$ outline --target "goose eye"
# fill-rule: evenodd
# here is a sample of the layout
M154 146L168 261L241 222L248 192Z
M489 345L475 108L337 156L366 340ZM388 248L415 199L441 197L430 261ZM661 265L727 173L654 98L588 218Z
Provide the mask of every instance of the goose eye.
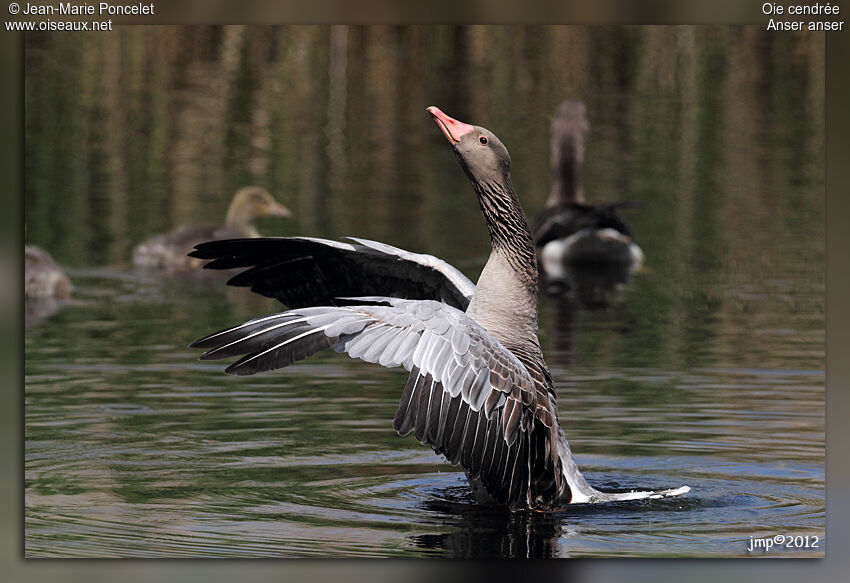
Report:
M481 136L479 137L479 141L482 145L486 145L488 142L488 140L486 136Z

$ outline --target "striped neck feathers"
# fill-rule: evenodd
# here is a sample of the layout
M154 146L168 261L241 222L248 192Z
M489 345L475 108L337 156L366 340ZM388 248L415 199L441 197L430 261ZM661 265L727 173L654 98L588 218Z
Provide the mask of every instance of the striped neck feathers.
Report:
M515 193L509 176L505 176L500 180L486 181L473 183L489 233L493 252L502 254L518 277L529 289L531 293L536 294L538 281L537 254L526 216Z

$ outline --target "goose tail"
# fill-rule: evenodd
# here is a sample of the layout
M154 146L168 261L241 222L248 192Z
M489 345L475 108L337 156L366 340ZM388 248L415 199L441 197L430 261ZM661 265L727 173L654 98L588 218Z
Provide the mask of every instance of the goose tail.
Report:
M604 492L591 487L579 470L572 456L569 445L564 434L560 432L558 446L562 472L564 478L569 488L570 504L613 502L673 497L682 495L690 491L690 487L686 485L670 489L622 492Z

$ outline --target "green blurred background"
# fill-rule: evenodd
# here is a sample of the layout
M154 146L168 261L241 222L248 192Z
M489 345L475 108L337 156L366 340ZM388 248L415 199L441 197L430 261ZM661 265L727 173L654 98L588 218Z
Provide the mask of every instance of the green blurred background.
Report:
M539 210L549 190L549 120L564 98L586 100L592 124L585 180L590 201L631 199L646 205L632 220L653 265L688 261L699 254L702 268L720 267L731 274L771 270L758 250L778 235L813 242L812 255L821 256L824 149L824 47L822 35L773 35L755 27L333 27L325 26L201 27L124 27L112 34L28 35L25 47L25 217L27 242L45 247L62 265L125 265L135 243L178 224L221 221L234 190L249 183L264 186L295 212L293 221L269 221L260 228L265 234L358 235L430 252L462 264L486 254L488 242L462 176L448 165L424 109L434 103L461 120L488 126L501 137L512 153L514 183L529 214Z

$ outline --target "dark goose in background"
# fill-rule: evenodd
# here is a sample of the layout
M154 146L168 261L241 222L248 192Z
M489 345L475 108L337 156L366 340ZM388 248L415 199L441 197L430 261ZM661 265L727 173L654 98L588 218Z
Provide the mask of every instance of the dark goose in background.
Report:
M480 502L518 508L546 509L566 504L674 496L688 491L687 486L672 490L614 493L600 492L589 485L578 470L558 420L554 386L538 342L536 249L525 216L511 184L509 154L498 138L486 129L458 122L434 107L427 109L446 137L475 190L491 239L492 251L476 286L452 266L432 256L415 254L387 245L359 239L344 243L308 238L279 238L218 241L198 245L192 256L212 260L206 267L216 269L248 268L229 282L275 298L297 309L256 319L198 340L191 346L206 349L201 359L242 357L225 370L235 374L249 374L284 367L327 348L387 367L402 366L410 372L393 424L401 435L413 432L418 440L463 468Z
M551 161L555 180L545 207L531 224L536 246L541 249L541 263L547 275L558 278L563 276L565 264L623 264L635 269L644 262L643 252L632 239L629 228L617 212L619 208L632 205L628 202L589 204L584 201L581 173L585 154L585 142L590 128L584 104L576 101L564 101L560 105L551 129Z
M227 213L224 225L189 225L181 226L168 233L155 236L138 245L133 251L133 262L135 266L177 271L201 267L201 263L186 256L196 244L211 240L250 237L259 237L253 221L266 217L290 217L291 213L289 209L276 201L266 189L252 186L240 189L234 196Z

